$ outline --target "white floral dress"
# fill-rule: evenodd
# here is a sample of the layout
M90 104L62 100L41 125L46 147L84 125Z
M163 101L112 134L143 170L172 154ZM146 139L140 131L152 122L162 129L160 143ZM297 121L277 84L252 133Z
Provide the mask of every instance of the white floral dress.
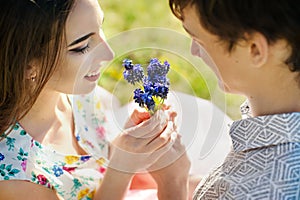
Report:
M104 89L96 88L96 90L88 95L74 96L70 96L73 108L75 127L75 135L79 144L89 155L69 155L63 154L43 145L36 141L17 123L8 135L3 134L0 143L0 180L22 180L31 182L45 186L54 190L64 199L92 199L95 190L102 179L107 165L108 148L109 144L106 138L107 130L106 124L107 120L103 112L103 103L100 101L99 94Z

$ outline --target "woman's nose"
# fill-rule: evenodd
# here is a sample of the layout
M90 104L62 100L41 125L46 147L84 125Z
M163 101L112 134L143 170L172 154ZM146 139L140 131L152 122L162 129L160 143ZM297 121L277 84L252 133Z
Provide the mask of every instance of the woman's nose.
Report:
M101 31L99 35L99 42L97 46L96 46L94 50L93 55L99 62L107 61L111 61L114 57L114 53L113 51L106 40L106 39L102 31Z
M106 41L101 42L103 43L103 50L99 53L103 54L100 56L102 57L102 61L111 61L114 57L114 53L113 51L109 45Z

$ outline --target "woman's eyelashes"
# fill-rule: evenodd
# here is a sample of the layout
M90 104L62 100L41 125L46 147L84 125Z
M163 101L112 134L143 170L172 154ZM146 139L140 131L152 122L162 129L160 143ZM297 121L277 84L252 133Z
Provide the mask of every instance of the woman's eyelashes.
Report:
M85 46L73 49L68 50L72 52L84 54L88 52L90 47L89 48L89 44L88 44Z

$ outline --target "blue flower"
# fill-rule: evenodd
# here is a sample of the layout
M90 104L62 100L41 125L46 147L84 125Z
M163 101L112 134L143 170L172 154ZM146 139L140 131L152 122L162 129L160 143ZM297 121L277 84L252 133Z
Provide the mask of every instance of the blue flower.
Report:
M127 70L131 70L133 67L132 60L128 59L124 59L126 60L123 60L123 64L122 64L125 68Z
M54 165L52 169L54 173L55 176L57 177L61 176L64 172L63 173L63 169L56 165Z
M0 153L0 161L4 160L5 158L5 156L4 155Z
M77 141L80 141L81 137L80 139L80 135L77 135L76 138Z
M145 92L148 93L152 93L154 90L154 83L151 82L146 78L145 77L143 87Z
M169 83L163 84L158 82L154 83L147 80L148 81L144 81L144 85L143 86L146 93L150 93L155 96L159 96L163 98L164 99L168 98L167 97L167 95L169 91Z
M133 98L137 104L138 103L140 107L144 107L152 114L160 108L166 98L169 91L169 84L170 86L169 80L166 76L170 69L170 65L166 60L163 64L156 58L152 58L149 63L147 67L147 76L144 75L143 69L140 64L133 64L131 60L127 59L123 60L123 64L122 64L125 68L123 75L125 80L132 84L140 83L140 88L134 89L134 96Z
M142 97L144 102L147 107L148 110L153 111L154 111L155 107L155 103L153 99L153 97L151 93L145 93Z
M140 107L143 107L144 105L144 98L143 100L144 91L143 91L139 88L134 90L134 95L133 99L134 99L136 103L138 103Z
M154 103L153 97L151 93L152 92L145 92L143 91L139 88L134 91L134 97L133 97L135 101L135 102L139 104L139 106L144 107L145 105L147 109L151 111L154 111L155 105L155 101Z
M89 160L91 157L92 156L83 155L85 156L81 156L80 159L80 160L85 162Z
M168 85L158 84L160 83L155 83L154 86L154 95L157 96L162 97L160 98L166 99L167 97L168 91L169 93L169 89Z
M168 71L169 71L170 65L168 61L164 61L164 64Z

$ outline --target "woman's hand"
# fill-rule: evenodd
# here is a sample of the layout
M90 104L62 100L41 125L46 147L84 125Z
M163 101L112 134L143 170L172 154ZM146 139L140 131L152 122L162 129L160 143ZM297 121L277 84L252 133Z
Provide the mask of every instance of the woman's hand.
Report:
M121 134L114 139L111 145L111 155L109 167L122 172L131 173L139 172L144 171L149 167L156 161L166 152L171 148L173 144L170 139L173 132L174 125L172 121L168 121L167 117L163 111L157 111L151 118L148 113L143 112L139 112L135 110L128 121L125 126L126 128Z
M126 122L124 126L124 129L127 129L137 125L144 121L149 119L152 116L148 113L150 112L134 109L133 113L131 115Z
M186 152L185 146L181 142L181 136L175 132L176 130L176 126L173 122L173 127L174 132L173 132L171 137L174 142L172 146L156 163L151 166L148 170L152 176L155 180L158 186L158 196L160 200L166 200L170 199L177 200L183 200L188 198L188 192L189 194L188 185L189 170L191 164ZM168 109L167 108L170 121L175 122L176 113Z
M100 200L104 199L107 200L122 199L130 181L135 172L144 171L162 156L166 152L172 147L172 144L170 138L173 131L173 122L168 122L167 117L163 111L157 111L151 118L148 113L135 110L126 124L123 132L112 141L110 148L110 162L102 182L95 195L95 199Z

